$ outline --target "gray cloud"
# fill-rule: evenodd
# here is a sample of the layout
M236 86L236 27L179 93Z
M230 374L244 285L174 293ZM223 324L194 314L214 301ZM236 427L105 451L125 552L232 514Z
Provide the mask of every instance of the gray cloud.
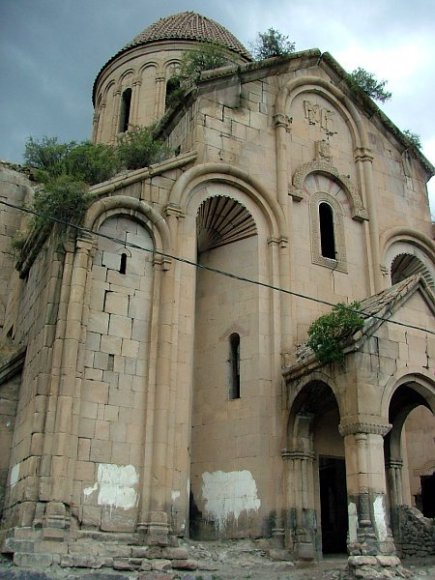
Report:
M185 10L197 11L220 22L248 46L258 32L274 26L295 41L298 50L316 47L348 60L350 69L360 65L370 69L366 62L352 61L352 55L384 67L375 73L382 78L391 78L390 88L396 93L391 103L382 108L401 129L409 128L421 135L426 155L435 159L435 120L431 110L432 95L435 89L435 40L431 26L435 19L435 4L430 0L383 0L363 5L357 0L306 1L258 0L223 0L216 2L193 0L90 0L3 0L0 5L0 74L3 82L0 97L0 158L20 162L26 137L56 136L64 140L83 140L90 135L92 114L91 90L97 73L107 60L149 24L169 14ZM420 48L419 53L409 57L408 62L383 62L384 55L395 54L394 49L407 41ZM399 81L401 77L408 79L406 72L410 68L417 68L408 83ZM418 71L418 57L428 63Z

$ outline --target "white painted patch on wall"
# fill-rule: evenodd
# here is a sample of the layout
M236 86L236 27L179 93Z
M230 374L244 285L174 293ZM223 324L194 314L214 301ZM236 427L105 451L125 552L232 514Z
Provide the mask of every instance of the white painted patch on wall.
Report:
M213 516L217 523L221 526L225 523L226 519L231 516L237 519L243 511L255 510L256 512L260 507L261 503L258 497L256 483L252 475L249 471L245 470L244 471L230 472L217 471L212 473L206 472L202 474L203 483L202 488L202 496L205 503L205 509L208 514Z
M86 498L98 490L97 504L101 506L108 506L127 510L133 508L137 505L138 495L136 488L139 481L138 475L134 466L130 465L124 466L119 466L115 464L99 464L98 468L97 481L94 486L85 488L82 492Z
M378 496L374 501L373 507L374 511L374 517L378 533L379 541L385 541L388 537L388 532L385 514L384 501L383 496Z
M10 486L13 487L16 485L19 479L20 465L20 463L14 465L11 470L10 473Z
M83 490L83 494L86 496L84 497L89 497L92 493L98 490L98 483L95 483L94 486L85 488Z
M352 502L349 502L348 509L349 531L349 542L356 542L357 540L358 517L357 512L356 504Z
M175 503L178 498L180 497L180 492L178 491L174 491L174 489L171 493L172 503Z

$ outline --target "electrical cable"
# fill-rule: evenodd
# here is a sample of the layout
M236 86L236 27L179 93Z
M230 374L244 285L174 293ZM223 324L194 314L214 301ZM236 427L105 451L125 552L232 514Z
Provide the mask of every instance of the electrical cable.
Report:
M149 249L108 235L101 232L97 232L52 216L48 216L34 211L29 208L18 206L0 199L0 204L40 217L47 218L51 221L66 226L71 227L80 232L101 237L131 248L143 251L179 262L187 264L196 268L205 270L243 282L249 283L299 298L329 306L334 307L334 303L270 284L248 278L222 270L201 264L188 259L154 249ZM369 314L361 310L355 309L350 309L355 313L367 319L373 319L424 332L430 334L435 335L435 331L414 325L394 320L373 314Z

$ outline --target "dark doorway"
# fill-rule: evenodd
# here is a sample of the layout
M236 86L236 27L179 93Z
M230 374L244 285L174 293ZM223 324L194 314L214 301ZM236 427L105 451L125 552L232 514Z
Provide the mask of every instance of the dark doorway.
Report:
M345 463L344 459L325 457L319 457L319 464L320 495L321 511L322 533L322 550L324 554L339 553L347 553L347 548L348 513L347 512L347 495L346 482Z
M421 497L422 505L422 512L425 517L431 518L435 518L435 472L430 476L421 476L421 487L422 493Z

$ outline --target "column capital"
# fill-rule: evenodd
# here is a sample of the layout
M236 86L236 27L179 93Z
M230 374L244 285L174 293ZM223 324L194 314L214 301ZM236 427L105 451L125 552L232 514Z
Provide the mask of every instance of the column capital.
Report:
M384 423L380 421L376 421L376 419L374 416L373 421L360 421L356 420L346 421L341 422L339 426L339 430L340 434L344 437L348 435L363 434L371 434L380 435L384 437L391 429L392 425L388 423Z
M289 130L290 125L292 121L292 118L287 115L283 113L277 113L273 115L273 120L275 128L282 127L286 129L286 131Z
M402 459L390 459L386 461L386 466L387 468L396 469L402 469L404 463Z
M374 156L371 149L370 149L366 147L357 147L354 151L354 156L355 162L362 161L368 161L372 162L374 158Z

